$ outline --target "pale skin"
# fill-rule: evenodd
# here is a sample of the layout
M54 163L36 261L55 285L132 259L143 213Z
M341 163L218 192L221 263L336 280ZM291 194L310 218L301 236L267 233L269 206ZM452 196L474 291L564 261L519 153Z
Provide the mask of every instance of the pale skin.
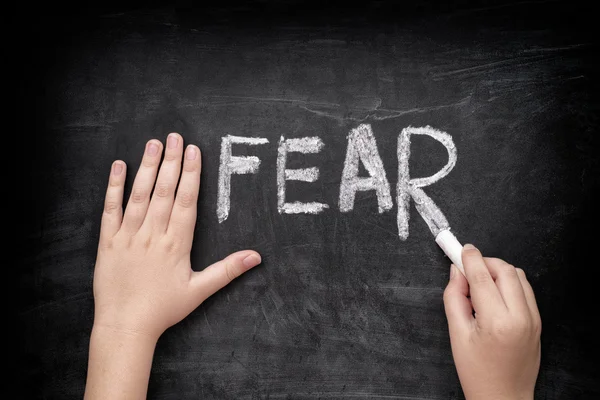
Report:
M124 213L122 209L126 167L124 161L115 161L112 166L105 200L94 280L95 317L90 342L88 373L85 399L146 399L152 359L157 341L164 331L184 318L210 296L262 261L256 251L246 250L235 253L199 272L192 271L190 256L195 225L201 168L201 153L198 147L190 145L184 149L183 137L173 132L167 137L166 146L154 139L148 142ZM455 267L451 267L451 278L444 293L444 301L455 363L465 396L470 400L532 399L539 368L541 323L533 292L523 271L499 259L485 258L474 247L467 245L462 253L466 277Z

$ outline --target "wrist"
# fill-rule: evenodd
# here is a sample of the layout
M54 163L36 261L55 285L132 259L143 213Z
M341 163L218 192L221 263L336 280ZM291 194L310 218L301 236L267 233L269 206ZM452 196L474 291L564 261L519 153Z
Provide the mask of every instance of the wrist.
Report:
M100 323L95 321L92 328L91 339L112 340L125 344L129 342L136 342L136 347L141 346L155 346L161 334L155 334L115 325Z
M155 348L158 337L130 330L123 329L113 326L99 324L95 321L90 338L88 373L85 396L85 400L105 399L146 398L148 382Z

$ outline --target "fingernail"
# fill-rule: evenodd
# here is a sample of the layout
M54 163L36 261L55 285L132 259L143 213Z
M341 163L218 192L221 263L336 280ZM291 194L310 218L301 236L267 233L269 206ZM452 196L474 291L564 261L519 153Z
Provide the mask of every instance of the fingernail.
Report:
M252 254L248 256L243 260L244 267L251 268L257 265L261 262L261 257L255 254Z
M153 142L150 142L148 145L147 150L147 154L150 156L154 156L158 154L158 152L159 148L157 144Z
M123 170L123 163L119 162L115 162L113 165L113 175L117 176L121 174Z
M465 244L463 248L464 250L468 250L477 249L474 245L470 244Z
M453 279L455 277L456 273L456 268L454 264L451 264L450 273L450 279Z
M178 136L175 134L170 134L167 139L167 146L172 149L177 147L178 143Z
M188 146L187 150L186 151L186 159L191 160L192 160L196 159L197 153L196 148L193 146Z

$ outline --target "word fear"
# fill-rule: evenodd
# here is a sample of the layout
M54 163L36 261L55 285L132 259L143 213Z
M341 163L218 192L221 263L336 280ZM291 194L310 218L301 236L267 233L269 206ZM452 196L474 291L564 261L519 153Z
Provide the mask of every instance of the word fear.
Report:
M396 192L398 233L401 240L406 240L409 235L409 213L410 199L414 199L417 210L433 234L437 235L441 230L449 229L448 221L439 208L422 189L436 182L447 175L455 165L457 160L457 151L451 136L445 132L429 127L413 127L409 126L400 132L397 143L398 177ZM390 187L370 124L361 124L348 134L348 142L340 186L339 199L339 211L348 212L353 210L356 193L360 191L375 191L377 199L379 214L392 209L393 203ZM316 182L320 176L318 167L295 169L286 168L288 154L293 152L308 154L319 153L325 145L319 137L288 138L280 137L276 163L278 212L282 214L318 214L329 208L328 204L317 202L286 202L286 181ZM222 137L218 183L217 216L220 224L228 218L230 207L231 175L236 174L257 174L261 163L260 158L253 156L232 156L232 144L254 146L270 143L266 138L229 136ZM427 135L444 145L448 153L448 163L440 170L430 177L411 179L409 171L411 135ZM370 176L366 177L358 176L360 161Z

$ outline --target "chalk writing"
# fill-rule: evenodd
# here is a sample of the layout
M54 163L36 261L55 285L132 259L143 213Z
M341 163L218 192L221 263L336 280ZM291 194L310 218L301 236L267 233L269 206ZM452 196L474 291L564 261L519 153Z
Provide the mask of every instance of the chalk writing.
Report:
M287 155L289 152L310 153L317 153L323 148L323 143L319 137L307 137L296 139L285 139L281 137L279 144L277 162L277 181L278 209L279 213L296 214L302 213L315 214L320 212L329 207L327 204L316 202L304 203L300 202L286 203L285 198L286 191L285 180L291 180L309 182L315 182L319 176L319 171L317 167L298 169L286 169Z
M254 156L233 156L231 152L232 148L232 144L239 144L256 145L270 143L266 138L251 138L227 135L222 138L218 184L217 212L217 216L220 223L227 219L230 211L230 196L231 174L253 174L257 172L260 165L260 160Z
M398 208L397 215L398 236L402 240L409 238L409 215L410 199L414 199L417 210L435 237L442 230L450 229L448 222L441 210L422 189L442 179L452 170L457 161L457 150L451 136L445 132L429 127L409 127L403 129L399 135L397 145L398 175L396 198ZM350 131L342 174L340 182L339 205L339 212L349 212L353 210L356 192L374 190L376 194L379 213L383 213L393 208L390 186L371 126L367 124L362 124ZM277 206L280 214L317 214L329 208L328 204L317 202L286 202L286 182L291 180L311 183L319 180L319 169L315 167L295 169L286 169L288 153L293 152L308 154L320 153L325 144L318 136L286 139L282 135L278 145L276 166ZM218 184L217 215L220 224L228 218L230 208L231 174L257 174L261 161L255 156L232 156L232 144L244 144L252 146L270 143L266 138L241 137L228 135L222 138ZM409 169L411 135L426 135L440 142L447 150L448 160L444 167L436 173L428 177L411 179ZM363 163L369 177L358 177L359 163Z

